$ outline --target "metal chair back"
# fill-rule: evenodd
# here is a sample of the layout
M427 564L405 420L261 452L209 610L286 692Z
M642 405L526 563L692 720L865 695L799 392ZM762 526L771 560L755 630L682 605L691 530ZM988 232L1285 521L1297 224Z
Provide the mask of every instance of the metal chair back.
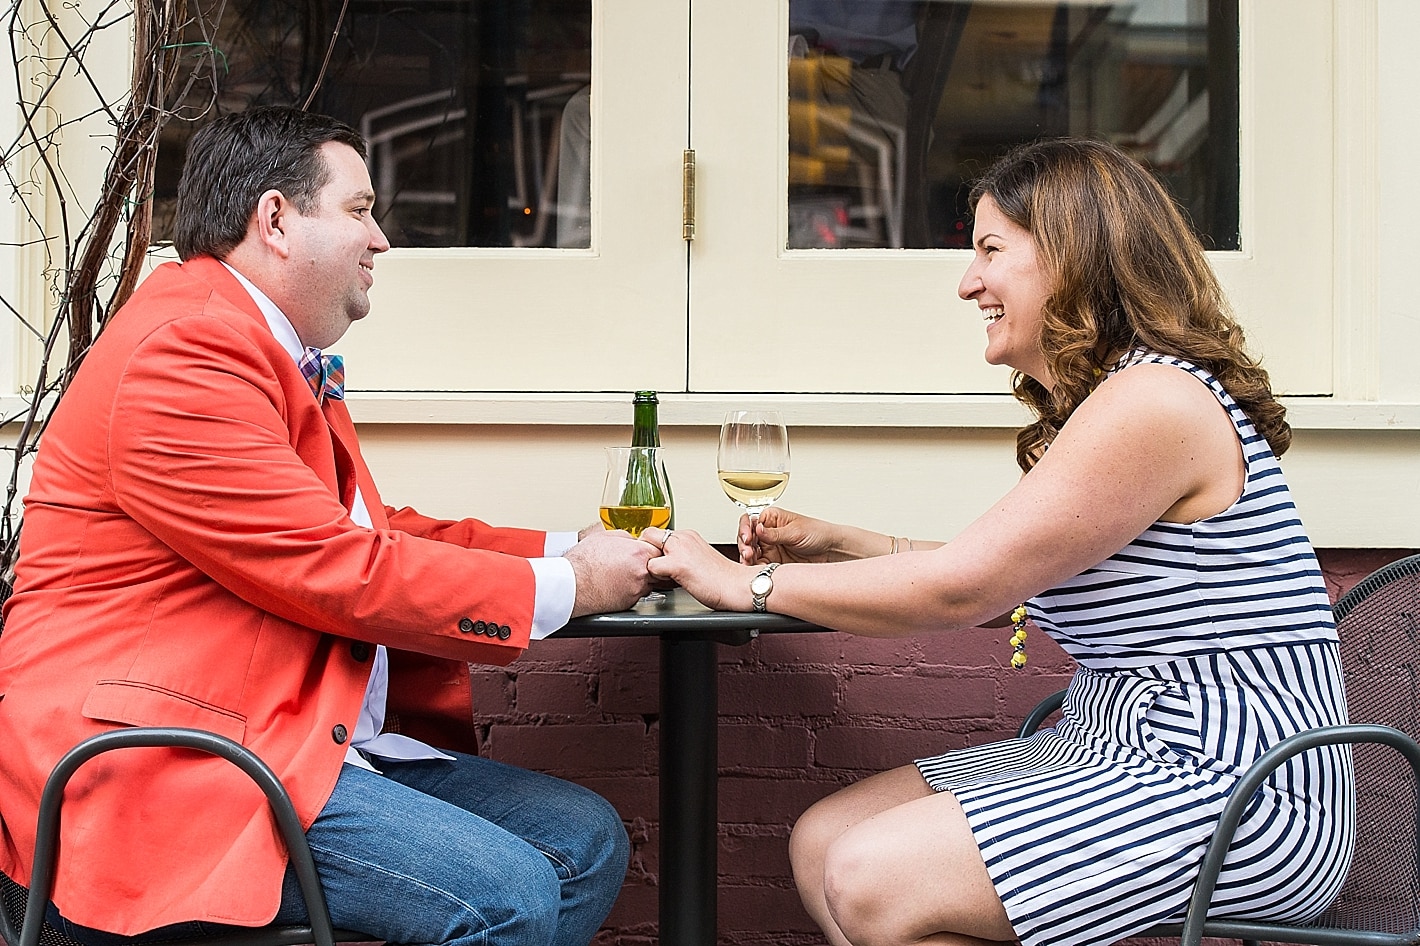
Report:
M165 940L163 946L331 946L336 943L373 941L368 934L333 928L309 847L289 796L276 774L250 750L222 736L198 730L154 727L136 727L105 732L84 741L63 756L52 772L41 797L32 889L28 889L0 873L0 934L6 946L83 946L44 919L52 884L58 847L60 814L66 783L79 767L100 753L134 747L182 747L223 757L247 774L266 794L276 826L286 844L311 918L307 924L245 928L225 927L223 932L194 940ZM12 583L0 577L0 607L11 596ZM3 634L3 618L0 614L0 634Z
M222 757L247 775L266 796L278 831L286 844L311 920L306 924L246 928L226 926L209 936L163 940L165 946L333 946L337 942L370 941L368 934L332 928L322 888L298 816L278 776L250 750L225 737L191 728L134 727L106 732L86 739L63 756L53 769L41 795L31 887L27 889L0 874L0 929L8 946L82 946L45 919L58 855L61 809L66 785L81 766L102 753L140 747L177 747Z
M1373 743L1353 746L1358 833L1352 866L1337 901L1312 926L1420 934L1420 851L1417 847L1417 788L1413 774L1389 749ZM1341 639L1341 653L1351 722L1385 725L1420 739L1420 554L1384 566L1337 601L1334 609Z

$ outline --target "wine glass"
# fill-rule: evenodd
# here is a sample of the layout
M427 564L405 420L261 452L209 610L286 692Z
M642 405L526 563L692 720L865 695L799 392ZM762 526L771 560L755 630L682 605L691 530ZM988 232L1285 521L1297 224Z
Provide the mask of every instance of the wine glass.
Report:
M781 496L789 478L789 449L787 432L778 411L744 410L728 412L721 427L718 456L719 481L726 495L738 505L747 510L752 520Z
M668 528L671 518L670 492L667 485L659 447L631 446L606 448L607 469L600 507L600 517L606 529L621 529L638 538L649 527ZM650 602L665 601L665 594L653 591L641 600Z
M636 538L648 527L667 528L671 517L671 507L660 455L661 447L606 447L607 469L599 516L607 529L623 529Z

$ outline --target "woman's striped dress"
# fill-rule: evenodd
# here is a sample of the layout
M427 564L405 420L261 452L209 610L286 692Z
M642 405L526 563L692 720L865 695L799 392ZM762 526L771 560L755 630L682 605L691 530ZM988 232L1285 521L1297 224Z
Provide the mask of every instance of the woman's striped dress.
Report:
M1120 553L1027 603L1032 619L1078 662L1058 726L1031 737L957 751L916 763L933 789L953 792L965 810L993 881L1021 941L1028 946L1109 943L1161 922L1180 921L1225 795L1244 769L1279 739L1306 728L1346 721L1336 633L1320 570L1269 445L1218 382L1204 370L1168 356L1136 350L1115 371L1146 361L1178 366L1208 386L1231 415L1246 457L1246 481L1240 500L1217 516L1191 524L1157 522ZM1342 747L1305 752L1283 767L1253 800L1222 873L1211 916L1287 920L1309 918L1321 912L1338 891L1349 863L1354 833L1354 804L1349 753Z

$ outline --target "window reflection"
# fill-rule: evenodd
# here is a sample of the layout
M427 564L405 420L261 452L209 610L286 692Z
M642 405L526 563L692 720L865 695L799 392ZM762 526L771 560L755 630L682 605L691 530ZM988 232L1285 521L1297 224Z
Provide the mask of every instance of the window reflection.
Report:
M559 159L564 145L564 114L579 122L572 137L584 156L591 139L586 107L590 82L591 0L499 0L477 3L437 0L349 0L336 42L330 43L343 8L339 0L200 0L185 39L195 52L187 61L194 82L185 101L186 115L199 114L217 89L215 115L262 104L303 104L323 74L310 108L336 116L358 128L370 142L369 164L378 196L377 217L394 246L469 246L488 247L590 245L585 196L559 201L559 164L565 179L573 162ZM171 233L170 219L185 143L202 121L169 123L160 154L155 227L160 239Z
M1238 249L1237 0L1137 0L1133 2L1030 2L1026 0L789 0L788 247L963 247L971 245L965 201L971 180L1010 146L1042 136L1091 136L1115 142L1150 166L1184 207L1209 249Z

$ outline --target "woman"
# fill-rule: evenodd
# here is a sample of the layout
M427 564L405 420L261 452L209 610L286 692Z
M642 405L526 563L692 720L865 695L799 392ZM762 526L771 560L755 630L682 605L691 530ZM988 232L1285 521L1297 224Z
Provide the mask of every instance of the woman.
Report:
M1027 945L1107 943L1180 916L1228 789L1252 761L1287 734L1346 719L1335 631L1320 571L1276 463L1291 435L1263 371L1249 356L1199 244L1163 188L1137 164L1111 146L1087 141L1047 141L1023 147L1001 160L973 190L975 257L958 288L986 320L986 361L1013 367L1015 393L1038 417L1018 437L1017 457L1025 474L1003 499L947 544L901 539L769 508L754 527L741 522L742 565L720 557L692 532L648 533L666 552L650 566L716 609L770 609L863 635L897 636L979 626L1025 602L1028 614L1079 663L1057 728L1023 739L956 751L868 778L814 805L796 824L790 843L795 878L807 909L834 944L945 943L1019 940ZM1315 916L1335 896L1348 865L1355 826L1348 754L1329 748L1294 759L1256 796L1220 878L1213 915L1283 920Z

